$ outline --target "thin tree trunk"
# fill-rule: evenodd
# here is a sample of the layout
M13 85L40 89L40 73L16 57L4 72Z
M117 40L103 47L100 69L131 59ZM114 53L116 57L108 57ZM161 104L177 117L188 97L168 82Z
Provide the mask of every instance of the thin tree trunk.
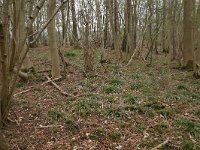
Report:
M50 52L51 57L52 61L52 77L55 78L59 78L61 76L60 73L60 66L59 53L57 48L56 37L56 31L55 20L55 16L49 24L47 28L48 32L48 41ZM48 3L48 19L52 18L51 17L54 13L54 11L56 7L56 0L49 0Z
M75 0L71 0L71 11L72 15L73 27L73 32L72 30L73 34L72 36L74 37L72 37L74 46L75 49L79 48L78 36L77 23L76 15L75 4Z

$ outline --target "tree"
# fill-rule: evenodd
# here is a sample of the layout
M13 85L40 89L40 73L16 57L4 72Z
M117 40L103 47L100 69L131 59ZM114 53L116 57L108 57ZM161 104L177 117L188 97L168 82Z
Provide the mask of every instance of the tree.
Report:
M198 6L196 14L196 37L195 35L196 39L195 37L196 42L195 47L196 45L195 54L195 63L194 67L195 75L197 78L200 78L200 0L198 3Z
M56 33L55 18L53 18L51 22L49 24L47 28L48 30L48 41L50 52L52 63L52 77L55 78L60 78L61 74L60 73L60 64L59 55L57 47L56 37ZM54 13L55 7L56 9L56 0L49 0L48 3L48 19L52 18L51 17Z
M183 32L183 52L182 50L183 56L183 60L182 64L184 68L191 69L193 69L194 57L194 24L194 8L195 0L184 0L184 15Z
M84 1L83 4L84 10L82 10L82 15L85 27L84 32L84 36L85 34L84 39L84 69L86 73L90 73L94 70L93 66L93 62L94 56L93 57L94 53L93 55L93 49L91 49L90 38L90 31L91 19L89 15L88 6L89 8L88 4L87 7Z
M72 18L73 24L73 28L72 32L73 32L72 36L74 47L75 49L79 48L78 35L77 22L76 15L75 0L71 0L71 8Z

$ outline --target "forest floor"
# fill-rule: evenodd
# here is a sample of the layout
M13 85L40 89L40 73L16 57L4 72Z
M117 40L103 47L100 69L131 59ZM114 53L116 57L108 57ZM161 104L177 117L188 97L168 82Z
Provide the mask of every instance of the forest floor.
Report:
M117 65L111 62L106 64L102 67L99 62L100 58L97 51L95 58L95 76L86 76L83 71L83 51L70 49L66 50L64 54L65 58L71 64L67 69L67 77L59 80L53 81L66 93L64 94L48 81L45 76L51 76L48 70L51 66L48 56L48 49L43 47L31 50L30 54L32 58L36 72L28 82L19 81L17 85L17 89L15 93L13 105L10 114L10 120L13 120L17 124L9 125L4 129L5 136L12 150L112 150L133 150L137 149L146 150L154 148L157 146L164 150L182 149L189 150L200 150L200 80L194 79L192 73L176 68L169 64L168 58L160 55L154 56L153 65L147 66L142 60L134 60L131 66L125 68ZM47 72L42 71L47 70Z

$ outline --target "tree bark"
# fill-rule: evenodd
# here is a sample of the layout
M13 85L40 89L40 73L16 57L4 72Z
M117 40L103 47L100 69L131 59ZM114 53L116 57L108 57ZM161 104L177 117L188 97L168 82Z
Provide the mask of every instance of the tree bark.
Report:
M71 0L71 11L72 15L73 27L73 32L72 30L73 34L72 37L75 50L76 49L80 48L79 47L78 37L77 22L76 15L75 4L75 0Z
M183 38L183 60L182 64L184 68L191 69L193 69L194 51L194 30L193 32L194 26L194 7L195 1L193 0L184 0L184 18L183 31L184 29Z
M60 76L60 66L59 53L57 48L56 37L56 30L55 21L55 17L54 17L49 24L47 28L48 32L48 41L50 52L52 63L52 77L55 78L60 78L61 74ZM56 0L49 0L48 3L48 19L50 19L54 13L54 11L56 7Z

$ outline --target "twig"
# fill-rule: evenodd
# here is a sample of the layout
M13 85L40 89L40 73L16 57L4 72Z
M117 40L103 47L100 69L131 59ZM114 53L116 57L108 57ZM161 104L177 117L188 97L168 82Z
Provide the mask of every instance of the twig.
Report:
M61 79L61 77L59 78L54 78L56 79L46 81L43 83L41 84L43 85L47 84L53 81L53 82Z
M61 127L62 128L64 126L60 125L46 125L48 126L38 125L40 126L36 128L48 128Z
M79 96L75 96L70 94L66 92L57 85L54 81L50 79L51 78L46 75L46 77L48 81L48 83L51 83L54 87L55 85L56 89L58 89L61 93L62 94L66 96L68 96L74 98L78 97Z
M22 94L26 93L32 90L37 87L42 86L46 84L47 84L52 81L56 81L62 78L56 78L50 81L46 81L43 83L39 85L34 86L36 87L33 86L28 89L15 94L14 93L14 97L15 97Z
M158 150L158 149L163 147L164 146L169 143L169 138L162 143L151 149L152 150Z
M26 93L32 90L34 88L32 87L29 89L25 90L18 93L14 94L14 98L15 97L22 94Z

